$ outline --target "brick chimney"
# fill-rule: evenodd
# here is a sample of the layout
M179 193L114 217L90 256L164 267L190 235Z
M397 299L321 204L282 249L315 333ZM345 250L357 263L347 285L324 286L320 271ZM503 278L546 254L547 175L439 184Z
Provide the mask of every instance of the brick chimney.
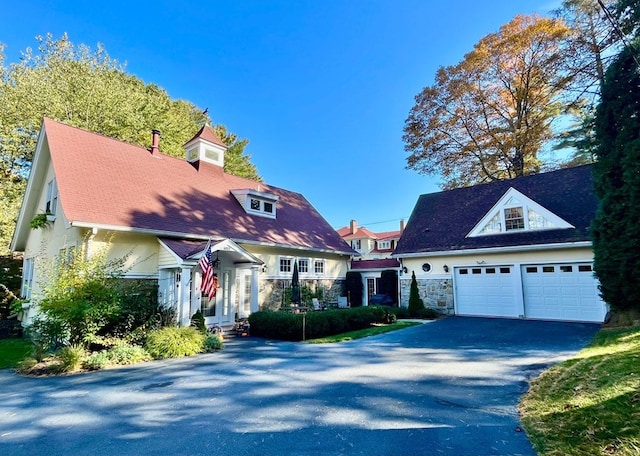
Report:
M351 220L350 223L350 234L355 234L357 230L357 224L356 220Z
M152 155L158 152L159 152L159 145L160 131L155 129L153 130L152 131L152 144L150 150L150 151Z

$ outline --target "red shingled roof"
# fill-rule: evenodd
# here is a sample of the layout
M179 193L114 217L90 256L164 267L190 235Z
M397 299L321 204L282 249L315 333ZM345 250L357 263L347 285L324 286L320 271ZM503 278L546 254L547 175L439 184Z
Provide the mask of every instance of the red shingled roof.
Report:
M301 194L224 173L221 167L201 162L198 169L184 160L158 153L153 155L146 149L54 121L46 118L43 124L57 181L61 206L66 217L71 223L90 226L94 225L143 231L179 237L187 235L231 239L239 241L352 253L350 249L325 220ZM235 189L252 189L278 196L276 219L247 214L231 192ZM197 135L209 135L210 129L204 127Z

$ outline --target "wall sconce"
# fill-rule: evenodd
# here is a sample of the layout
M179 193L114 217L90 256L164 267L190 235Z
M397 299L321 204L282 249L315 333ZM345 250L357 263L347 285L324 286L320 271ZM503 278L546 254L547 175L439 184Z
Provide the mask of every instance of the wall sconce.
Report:
M261 271L262 273L266 273L267 271L267 265L265 264L264 263L261 267Z
M444 266L443 264L443 269L445 273L448 273L449 271L449 266L445 264Z
M402 272L405 274L409 273L408 272L408 268L405 266L402 267Z

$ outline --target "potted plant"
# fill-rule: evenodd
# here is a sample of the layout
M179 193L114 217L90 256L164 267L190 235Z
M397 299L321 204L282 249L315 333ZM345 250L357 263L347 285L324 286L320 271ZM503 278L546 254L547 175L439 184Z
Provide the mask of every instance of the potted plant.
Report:
M52 214L43 213L39 213L35 215L35 217L30 221L30 225L31 229L40 229L46 227L49 222L48 216L51 216Z

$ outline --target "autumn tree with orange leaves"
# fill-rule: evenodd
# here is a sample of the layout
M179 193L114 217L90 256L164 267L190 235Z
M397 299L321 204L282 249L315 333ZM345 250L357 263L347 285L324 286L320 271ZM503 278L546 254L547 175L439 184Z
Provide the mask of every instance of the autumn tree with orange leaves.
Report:
M405 123L403 138L408 155L406 167L420 173L441 175L444 180L442 186L446 189L521 176L539 172L541 165L539 154L543 145L554 137L553 122L567 109L567 100L563 98L564 91L572 81L572 75L566 71L567 61L571 56L563 45L571 31L562 20L537 16L525 16L519 15L495 33L483 37L458 65L439 68L434 85L427 87L416 96L416 102Z

